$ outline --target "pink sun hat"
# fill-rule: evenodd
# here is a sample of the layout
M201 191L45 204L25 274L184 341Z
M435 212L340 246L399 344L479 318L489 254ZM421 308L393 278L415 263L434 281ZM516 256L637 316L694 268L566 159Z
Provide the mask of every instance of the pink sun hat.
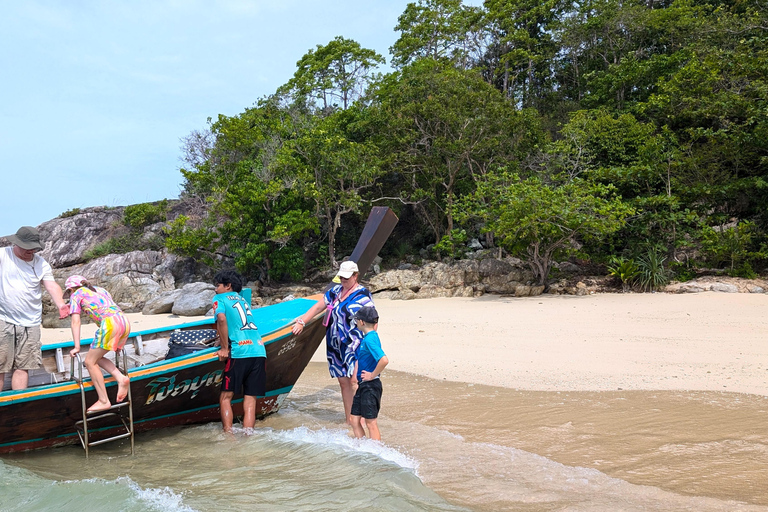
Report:
M73 290L81 286L87 279L80 275L73 275L66 279L65 285L65 289L69 290Z

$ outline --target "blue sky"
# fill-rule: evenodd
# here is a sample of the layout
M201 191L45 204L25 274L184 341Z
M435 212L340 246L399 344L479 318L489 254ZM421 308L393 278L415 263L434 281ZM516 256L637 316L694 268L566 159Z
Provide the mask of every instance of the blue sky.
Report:
M390 58L388 49L399 36L393 29L408 0L355 1L275 0L196 1L192 0L70 1L0 0L0 181L3 187L0 236L13 233L22 225L38 225L70 209L101 205L118 206L178 197L181 183L180 139L194 130L206 128L209 116L236 115L289 80L295 71L295 63L311 48L343 35ZM481 5L480 0L465 3Z

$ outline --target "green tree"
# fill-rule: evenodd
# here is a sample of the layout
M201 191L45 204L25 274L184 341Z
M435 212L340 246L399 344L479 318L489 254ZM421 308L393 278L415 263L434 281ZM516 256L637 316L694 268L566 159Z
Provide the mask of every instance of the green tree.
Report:
M428 58L432 60L445 60L463 69L468 69L480 53L482 46L477 25L481 22L482 8L462 5L461 0L418 0L409 4L399 18L395 30L400 32L399 38L390 49L392 56L392 65L397 68L403 67L421 58Z
M362 96L373 78L373 72L379 64L385 64L385 59L373 50L363 48L358 42L338 36L326 45L317 45L316 49L308 51L297 63L297 70L291 80L280 89L284 92L291 91L296 96L318 103L323 112L337 105L345 109Z
M185 161L195 164L191 169L181 169L186 181L184 200L205 205L197 217L176 218L168 229L167 248L179 253L199 257L211 263L218 258L231 259L242 273L265 280L287 277L299 278L304 270L304 260L295 256L303 254L302 241L305 236L319 229L317 218L312 213L312 202L298 190L290 186L275 170L275 160L279 149L307 123L305 113L294 107L283 107L273 98L262 100L256 108L251 108L236 116L220 116L210 127L210 137L192 137L196 140L207 139L201 159L189 154Z
M286 181L292 179L292 189L300 195L311 198L315 205L315 215L322 221L328 237L328 255L332 265L336 267L336 234L342 224L342 218L348 213L362 213L365 192L373 187L381 173L378 150L369 140L357 141L350 138L347 129L355 120L360 110L353 108L346 111L340 111L316 121L312 127L284 144L276 161L282 175Z
M376 111L371 117L375 119L376 140L390 171L401 176L399 196L408 202L416 203L417 210L434 235L435 244L454 229L452 204L456 198L473 191L475 181L481 179L495 163L520 161L531 147L543 139L536 114L529 111L518 111L476 72L464 71L424 58L387 77L379 88Z
M550 94L552 87L551 78L552 64L558 50L553 40L553 31L565 5L561 0L547 0L543 2L528 0L487 0L485 4L485 26L489 33L489 52L484 62L491 63L490 78L512 102L523 107L539 106Z
M484 230L493 231L499 244L510 253L526 261L540 285L547 285L547 280L553 261L566 257L578 251L580 244L589 239L603 237L619 229L633 210L617 196L613 187L591 183L577 179L560 186L547 185L537 178L521 179L518 175L502 173L490 176L488 181L480 184L476 192L457 205L457 216L465 223L479 219L484 225Z

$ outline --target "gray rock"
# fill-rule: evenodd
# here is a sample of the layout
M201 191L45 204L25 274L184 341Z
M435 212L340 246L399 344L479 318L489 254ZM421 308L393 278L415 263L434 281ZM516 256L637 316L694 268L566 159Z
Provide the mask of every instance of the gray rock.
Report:
M150 299L146 302L141 312L145 315L149 315L167 313L171 313L175 302L182 293L182 289L175 289L175 290L164 292L157 296Z
M485 258L487 259L480 260L478 269L480 276L485 277L509 274L514 268L511 264L506 261L490 258Z
M722 283L713 283L710 288L712 291L730 293L738 293L739 290L738 287L732 284Z
M452 296L452 291L443 287L437 286L433 284L425 284L416 294L416 298L420 299L425 298L450 297Z
M122 224L124 207L113 208L102 206L82 209L79 213L63 218L59 217L46 222L39 226L40 234L45 246L42 255L54 268L65 267L85 262L84 253L111 238L128 233L130 229Z
M181 316L190 316L205 315L212 307L211 300L215 294L213 285L209 283L198 282L188 284L183 287L179 296L174 303L172 310L173 314Z
M565 261L557 264L557 268L562 272L569 273L576 273L580 271L579 267L571 262Z
M692 282L686 282L684 283L674 283L666 287L664 291L671 293L698 293L706 291L709 289L709 286L705 287L700 286L696 283Z
M479 250L483 249L483 246L478 239L474 238L468 243L468 247L473 250Z

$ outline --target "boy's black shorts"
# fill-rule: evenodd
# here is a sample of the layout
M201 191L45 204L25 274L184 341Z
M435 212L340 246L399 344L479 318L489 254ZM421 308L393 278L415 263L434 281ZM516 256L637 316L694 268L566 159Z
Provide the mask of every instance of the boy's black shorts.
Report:
M360 382L352 403L351 414L355 416L360 416L366 419L376 419L379 413L383 387L382 389L381 379L377 378L371 381Z
M230 357L227 361L225 366L221 388L222 392L231 392L251 396L264 397L266 389L266 357L255 357L234 359Z

